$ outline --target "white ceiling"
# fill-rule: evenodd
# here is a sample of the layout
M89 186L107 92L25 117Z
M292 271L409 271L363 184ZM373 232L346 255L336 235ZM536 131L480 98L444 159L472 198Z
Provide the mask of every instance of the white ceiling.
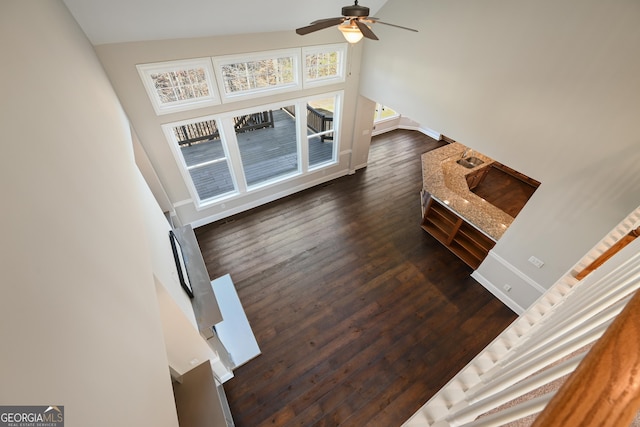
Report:
M350 0L271 0L267 1L249 0L223 1L217 0L63 0L90 40L94 45L135 41L198 37L294 30L318 19L337 17L341 16L341 7L353 4ZM359 5L369 7L371 16L375 15L387 0L365 0Z

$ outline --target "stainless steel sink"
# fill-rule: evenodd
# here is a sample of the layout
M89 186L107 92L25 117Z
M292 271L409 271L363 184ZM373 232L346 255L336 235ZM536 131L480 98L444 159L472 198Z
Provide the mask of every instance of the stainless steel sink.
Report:
M473 168L480 165L484 163L484 161L476 157L472 156L471 157L467 157L459 159L457 163L467 168Z

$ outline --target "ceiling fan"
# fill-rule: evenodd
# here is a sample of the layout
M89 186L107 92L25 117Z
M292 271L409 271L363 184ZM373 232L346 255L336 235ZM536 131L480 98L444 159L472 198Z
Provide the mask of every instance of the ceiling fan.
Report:
M391 26L411 31L417 32L417 30L393 24L383 22L374 17L369 17L369 8L367 7L358 5L358 0L355 0L354 5L346 6L342 8L342 17L338 17L318 20L314 21L310 25L296 29L296 33L300 35L305 35L316 31L334 26L339 25L338 29L342 32L346 40L350 43L356 43L364 37L374 40L379 40L377 36L372 31L368 24L377 23Z

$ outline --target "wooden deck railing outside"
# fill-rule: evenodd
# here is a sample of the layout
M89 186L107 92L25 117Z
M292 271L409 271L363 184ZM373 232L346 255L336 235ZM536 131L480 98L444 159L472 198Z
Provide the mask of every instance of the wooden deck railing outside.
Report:
M190 145L194 143L218 139L220 136L215 120L208 120L206 121L192 123L175 127L174 132L179 145ZM240 133L274 126L273 111L267 111L239 116L234 118L234 128L236 133Z
M258 129L268 128L269 127L274 127L273 110L234 117L234 128L236 133L240 133Z
M208 120L202 122L192 123L175 127L174 132L179 145L191 145L192 143L211 140L219 138L219 132L214 120Z
M333 141L333 133L328 133L327 131L333 130L333 113L325 109L317 108L307 105L307 127L316 133L321 133L320 138L322 143L327 140ZM295 109L293 106L284 108L288 113L295 117Z
M307 105L307 126L316 133L321 133L333 129L333 113L324 109L316 109ZM323 133L320 137L323 142L326 140L333 140L333 133Z

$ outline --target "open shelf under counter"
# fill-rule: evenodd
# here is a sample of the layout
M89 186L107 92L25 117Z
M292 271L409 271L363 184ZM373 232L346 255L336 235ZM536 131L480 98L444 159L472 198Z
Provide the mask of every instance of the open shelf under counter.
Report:
M423 217L421 225L422 229L434 237L473 269L477 269L489 252L494 246L496 242L491 238L434 197L423 191L421 196Z

